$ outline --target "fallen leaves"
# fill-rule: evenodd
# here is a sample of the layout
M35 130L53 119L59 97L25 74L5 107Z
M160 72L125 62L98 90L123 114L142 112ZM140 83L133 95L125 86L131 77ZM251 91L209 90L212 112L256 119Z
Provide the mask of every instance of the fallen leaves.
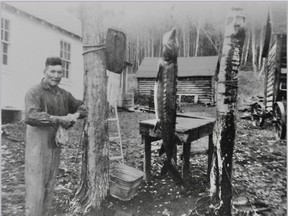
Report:
M287 180L286 141L275 141L273 131L268 127L261 129L252 126L248 120L240 120L237 125L238 129L234 152L233 175L232 183L235 190L239 193L245 193L250 201L254 204L263 202L266 206L256 208L267 208L272 209L269 215L285 215L287 211ZM128 215L171 215L175 216L194 215L196 203L201 206L197 213L203 213L207 207L204 202L209 184L206 174L207 170L207 155L195 155L190 159L191 187L184 194L176 186L169 175L160 178L160 171L166 156L159 157L159 151L162 141L158 141L152 144L151 156L152 162L152 180L150 184L143 183L138 195L128 202L123 202L113 198L108 198L109 206L107 216L114 215L115 211L123 212ZM2 157L2 215L24 215L24 197L25 191L24 174L25 123L9 124L5 130L21 141L15 142L2 135L1 153ZM82 127L80 120L69 132L69 143L62 150L60 167L63 171L62 176L58 178L53 204L54 215L69 215L69 203L78 186L80 181L82 148L79 144ZM127 165L143 170L143 155L144 149L139 132L139 121L154 118L154 114L145 113L119 112L125 161ZM181 159L182 147L178 146L178 164L180 171L182 163ZM200 140L192 144L194 150L208 142Z

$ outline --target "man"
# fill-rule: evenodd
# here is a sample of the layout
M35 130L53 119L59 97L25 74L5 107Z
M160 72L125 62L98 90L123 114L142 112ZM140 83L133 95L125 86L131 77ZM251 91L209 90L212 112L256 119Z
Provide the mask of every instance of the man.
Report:
M58 57L48 57L45 64L44 77L41 83L31 88L27 93L25 99L25 121L27 125L26 138L25 161L26 206L25 210L27 216L44 216L49 215L49 210L53 197L53 192L59 165L61 145L57 142L56 135L58 130L63 129L67 129L75 124L75 117L83 118L87 115L87 111L82 101L76 99L68 92L58 86L63 76L62 60Z

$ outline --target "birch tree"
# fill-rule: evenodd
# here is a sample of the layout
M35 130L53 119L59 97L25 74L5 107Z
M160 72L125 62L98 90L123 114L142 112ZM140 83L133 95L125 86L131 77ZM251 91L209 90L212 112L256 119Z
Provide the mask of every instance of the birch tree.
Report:
M200 34L201 23L199 18L197 24L196 22L197 28L196 27L197 31L197 32L195 44L195 57L199 56L198 55L199 46Z
M251 30L251 35L252 39L251 37L252 44L251 42L252 54L252 65L254 73L256 73L258 68L257 65L257 57L256 42L256 29L253 22L252 21Z
M246 38L244 44L241 58L241 62L240 66L243 67L245 67L246 63L247 63L249 50L250 44L250 31L245 31L247 32L247 36L244 38Z
M243 14L243 10L239 8L232 8L226 19L225 28L225 34L222 52L222 57L220 63L219 71L217 75L218 83L216 88L217 96L217 109L216 134L214 146L215 152L212 162L212 171L210 174L210 193L211 197L215 197L220 200L219 205L216 209L216 215L227 216L231 215L232 183L232 166L233 152L236 133L236 115L237 109L236 105L237 97L237 78L245 35L244 25L245 23L245 17Z

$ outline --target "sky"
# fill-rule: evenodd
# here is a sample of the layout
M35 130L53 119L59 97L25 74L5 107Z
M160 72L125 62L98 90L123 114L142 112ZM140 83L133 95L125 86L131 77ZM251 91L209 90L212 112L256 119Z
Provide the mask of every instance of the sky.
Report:
M113 11L116 16L105 16L104 22L106 26L114 26L116 27L156 24L157 26L157 21L163 19L171 19L171 22L176 19L180 23L184 23L185 20L192 19L199 21L204 20L202 21L208 20L216 24L223 25L228 11L232 7L242 7L246 8L246 14L248 15L247 19L262 19L261 14L267 14L267 6L270 2L261 2L253 1L255 2L241 1L204 1L200 2L192 1L127 1L88 1L89 7L94 9L95 13L101 10L107 13ZM36 1L34 2L27 2L27 4L35 4L42 8L48 6L54 8L65 10L67 9L76 16L78 7L84 2L76 1L45 1Z

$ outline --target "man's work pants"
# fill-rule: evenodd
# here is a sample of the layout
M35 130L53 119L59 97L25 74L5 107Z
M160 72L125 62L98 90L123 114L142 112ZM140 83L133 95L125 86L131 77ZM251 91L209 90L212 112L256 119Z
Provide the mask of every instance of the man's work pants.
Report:
M26 202L25 210L26 212L26 216L49 216L49 210L51 207L53 196L53 192L60 159L60 147L56 147L55 142L55 135L58 128L52 127L34 127L27 125L26 141L25 156L25 176L26 192L25 196Z

